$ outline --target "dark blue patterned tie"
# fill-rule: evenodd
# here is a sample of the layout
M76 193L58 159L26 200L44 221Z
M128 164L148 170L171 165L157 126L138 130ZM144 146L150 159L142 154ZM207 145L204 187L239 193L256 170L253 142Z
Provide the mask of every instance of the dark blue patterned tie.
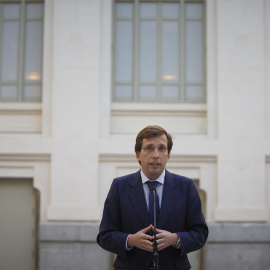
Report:
M157 186L159 182L155 181L149 181L147 182L149 189L149 216L151 224L154 225L154 191L152 190L156 189ZM155 196L156 212L156 220L158 220L159 208L159 198L157 192L155 192Z

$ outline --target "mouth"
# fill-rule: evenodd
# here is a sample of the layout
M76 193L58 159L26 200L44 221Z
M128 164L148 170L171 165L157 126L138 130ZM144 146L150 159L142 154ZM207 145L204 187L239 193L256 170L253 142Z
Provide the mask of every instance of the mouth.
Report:
M154 163L149 163L150 166L156 167L162 165L160 163L152 162Z

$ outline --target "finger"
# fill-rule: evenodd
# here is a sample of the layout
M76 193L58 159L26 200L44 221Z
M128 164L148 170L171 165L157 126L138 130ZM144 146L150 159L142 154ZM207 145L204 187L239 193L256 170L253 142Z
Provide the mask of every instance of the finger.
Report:
M163 240L159 240L158 239L157 244L159 247L164 247L162 246L166 245L166 241L165 241L162 239Z
M143 240L142 242L141 240L141 245L146 246L144 247L150 246L151 247L152 246L152 242L151 242L147 240Z
M155 236L159 239L161 239L165 237L165 235L161 233L159 233Z
M143 242L142 242L140 246L141 248L142 249L150 251L153 249L152 244L151 242L147 241Z
M162 240L157 240L156 243L157 241L157 245L161 245L162 244Z
M152 236L146 234L142 234L141 239L147 240L149 243L152 239Z
M151 231L152 225L149 225L149 226L141 230L141 232L145 233L149 231L150 229Z
M151 242L146 245L145 246L146 249L150 251L153 251L153 243Z
M156 232L158 233L162 233L164 231L160 229L158 229L156 227Z
M168 246L165 241L161 240L159 240L158 244L157 242L158 247L158 250L161 250Z

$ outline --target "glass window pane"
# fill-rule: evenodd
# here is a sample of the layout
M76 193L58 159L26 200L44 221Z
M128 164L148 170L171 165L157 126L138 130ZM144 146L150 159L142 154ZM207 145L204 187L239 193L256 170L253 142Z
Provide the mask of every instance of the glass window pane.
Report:
M27 19L31 19L42 18L43 16L43 4L35 3L27 4L26 7L26 17Z
M5 99L9 99L16 100L17 96L17 86L15 85L3 85L1 88L1 98Z
M37 81L35 82L39 82L41 79L41 73L39 72L29 72L26 77L26 81L28 82L32 81L31 82Z
M37 100L41 99L41 87L38 85L28 85L24 87L24 98L27 99L39 99Z
M119 19L120 17L124 18L132 18L133 16L133 4L131 3L117 3L116 6L116 15Z
M168 18L178 18L179 14L179 4L177 3L165 3L167 4L162 4L162 16Z
M141 18L155 18L157 15L157 4L155 3L141 3L140 6L140 12Z
M204 15L204 4L199 1L137 1L135 6L135 1L117 1L115 4L115 46L114 69L114 82L116 86L114 90L114 99L120 101L143 101L155 102L159 101L170 102L178 102L183 98L183 102L187 101L194 102L204 102L204 47L204 27L203 23ZM180 77L181 70L184 70L183 77ZM183 8L180 10L181 3L184 3ZM180 27L185 27L181 31Z
M189 82L203 82L203 26L201 21L187 21L186 24L186 81Z
M201 86L186 86L186 100L203 100L204 94L203 87Z
M118 21L116 25L116 53L115 57L116 67L116 71L115 75L116 81L124 81L131 82L132 78L133 53L133 27L132 22L128 21Z
M178 98L179 95L178 86L174 85L166 85L168 86L163 86L162 89L162 97L165 98Z
M42 51L42 23L39 21L30 21L26 23L26 34L25 55L25 80L30 81L36 80L40 80L41 78L41 73Z
M139 94L141 98L155 98L156 96L156 87L154 86L140 86Z
M41 78L41 66L42 44L42 22L32 21L31 22L27 22L26 27L26 35L25 56L25 80L40 80Z
M172 21L166 21L161 25L163 26L162 33L162 73L163 81L166 81L169 77L171 81L176 82L178 81L179 67L179 38L178 40L179 31L178 22Z
M202 19L203 17L203 5L200 3L187 3L185 6L186 14L186 18L189 19Z
M2 81L16 81L17 79L17 72L18 50L18 35L19 27L18 22L4 22L3 25L3 30L2 39L3 39L1 55L2 56L1 63L1 77Z
M124 98L132 98L132 86L128 85L117 85L115 88L115 97L117 98L121 97Z
M140 32L140 81L154 82L156 81L157 55L156 49L157 49L156 31L157 25L156 27L156 22L150 21L142 21L140 27L141 25Z
M17 19L19 18L20 6L19 4L4 4L3 13L3 18L6 19Z

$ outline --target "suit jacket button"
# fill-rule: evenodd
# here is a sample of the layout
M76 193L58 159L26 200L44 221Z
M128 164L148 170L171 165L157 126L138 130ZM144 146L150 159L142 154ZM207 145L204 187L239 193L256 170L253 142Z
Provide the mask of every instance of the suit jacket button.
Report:
M148 262L146 262L145 265L147 266L151 263Z

